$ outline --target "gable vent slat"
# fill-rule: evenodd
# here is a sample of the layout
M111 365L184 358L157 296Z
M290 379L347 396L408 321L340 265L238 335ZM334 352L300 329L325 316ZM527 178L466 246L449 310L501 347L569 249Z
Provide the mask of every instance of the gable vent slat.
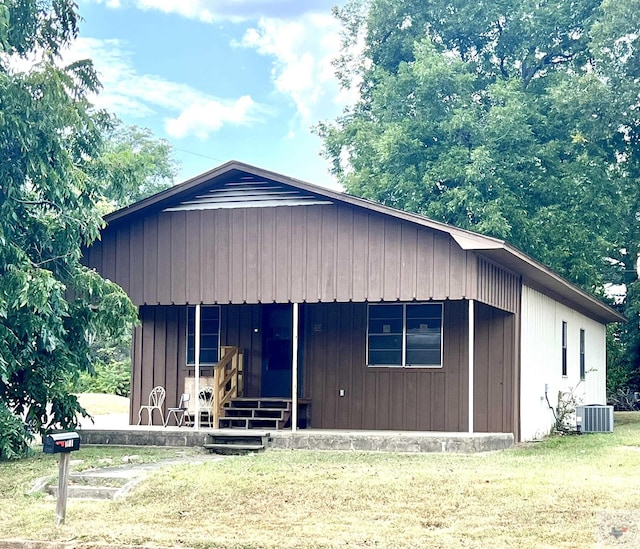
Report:
M229 182L220 187L212 189L185 200L174 206L165 209L164 211L175 211L244 208L283 206L292 206L322 204L332 204L332 201L323 196L317 195L311 192L281 184L265 181L250 181L242 180Z

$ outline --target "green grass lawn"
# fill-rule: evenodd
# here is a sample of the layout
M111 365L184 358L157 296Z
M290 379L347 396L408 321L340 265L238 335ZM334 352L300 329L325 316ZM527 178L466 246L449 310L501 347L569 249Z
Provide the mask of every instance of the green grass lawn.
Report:
M21 462L0 464L0 524L3 538L48 539L206 548L353 547L550 547L573 548L595 547L598 521L619 512L640 524L640 413L617 414L615 433L555 438L501 452L469 455L433 454L395 454L352 452L270 451L255 455L230 457L222 461L196 463L161 469L139 485L124 501L110 502L69 500L66 525L54 527L55 499L28 492L34 478L57 471L57 461L42 455ZM73 454L91 464L107 453L117 460L119 452L140 454L144 450L89 448ZM147 459L156 459L164 451L155 449ZM176 450L164 450L170 458Z

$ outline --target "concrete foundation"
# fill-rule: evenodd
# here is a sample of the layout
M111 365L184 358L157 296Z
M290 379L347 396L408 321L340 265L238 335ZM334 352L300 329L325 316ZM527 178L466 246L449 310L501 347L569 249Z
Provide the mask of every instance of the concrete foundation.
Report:
M514 442L513 434L497 433L461 433L394 431L361 431L317 430L309 429L295 432L287 431L270 431L268 448L311 450L374 451L383 452L440 452L469 453L501 450L511 447ZM237 435L246 431L236 429L225 430L202 429L197 431L189 428L132 427L128 429L109 430L105 429L85 429L80 431L82 444L140 446L203 447L208 441L208 435L216 433L232 433ZM250 434L260 434L256 430L250 430Z
M513 434L491 433L471 434L467 433L388 431L323 431L307 430L294 433L281 431L271 433L270 446L274 448L319 450L368 451L391 452L444 452L467 453L501 450L511 447L514 442Z

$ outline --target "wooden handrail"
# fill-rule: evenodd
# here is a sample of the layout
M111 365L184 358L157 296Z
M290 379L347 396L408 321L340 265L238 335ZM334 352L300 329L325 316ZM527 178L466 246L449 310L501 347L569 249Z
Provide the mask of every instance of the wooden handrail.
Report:
M229 402L231 399L242 395L243 387L243 353L240 348L231 346L221 346L222 358L214 367L214 389L215 393L213 407L213 427L218 429L218 421L222 413L225 404Z

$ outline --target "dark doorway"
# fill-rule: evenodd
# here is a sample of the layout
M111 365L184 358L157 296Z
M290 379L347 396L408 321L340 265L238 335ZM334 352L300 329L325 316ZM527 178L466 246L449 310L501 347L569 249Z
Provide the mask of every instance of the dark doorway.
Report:
M262 397L280 397L291 398L292 350L293 331L292 327L293 309L291 304L270 304L264 306L262 322L263 329L262 368Z

